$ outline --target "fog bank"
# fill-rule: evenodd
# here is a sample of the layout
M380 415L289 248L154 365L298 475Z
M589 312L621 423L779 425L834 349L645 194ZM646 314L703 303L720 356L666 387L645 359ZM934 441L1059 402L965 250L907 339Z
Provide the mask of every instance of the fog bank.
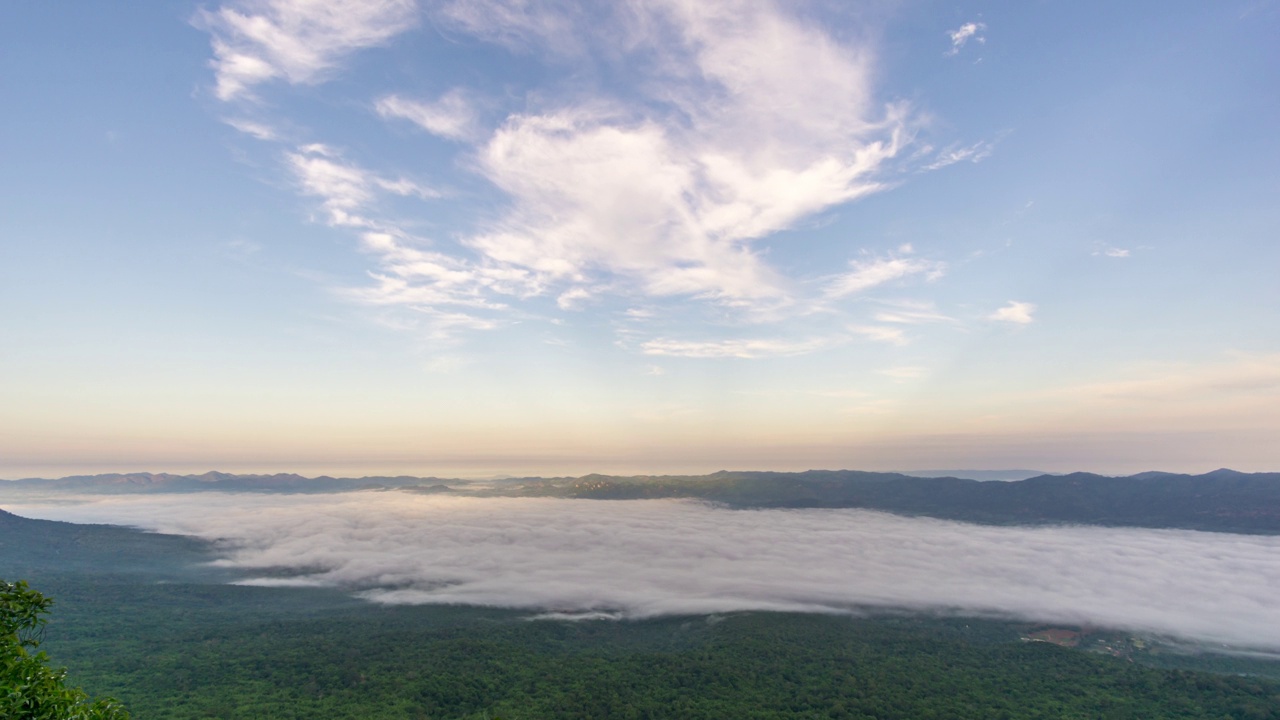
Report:
M200 494L78 498L76 502L8 504L5 509L27 517L118 524L227 541L226 565L244 570L252 583L341 586L383 603L460 603L521 608L550 613L606 612L628 617L752 610L840 612L867 606L1000 615L1038 621L1109 626L1258 648L1280 649L1280 538L1171 530L1083 527L992 527L850 509L734 510L683 500L615 501L427 496L398 492L362 492L327 495ZM268 568L298 568L296 577L282 578Z

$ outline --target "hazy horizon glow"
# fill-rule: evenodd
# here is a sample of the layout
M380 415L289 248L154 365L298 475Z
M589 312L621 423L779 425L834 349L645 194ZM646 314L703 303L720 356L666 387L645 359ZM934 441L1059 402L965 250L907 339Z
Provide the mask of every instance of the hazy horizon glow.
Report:
M232 460L215 452L178 448L162 453L141 443L100 454L88 462L70 463L60 459L34 463L10 456L0 481L133 472L200 474L211 471L251 474L291 473L311 477L411 476L468 479L500 477L576 477L593 473L616 475L701 475L723 470L801 472L807 470L917 471L926 469L979 470L1024 469L1049 473L1089 472L1119 476L1154 470L1198 474L1224 467L1243 472L1275 472L1266 449L1272 435L1268 430L1250 430L1224 437L1217 435L1145 433L1085 433L1069 436L987 436L957 435L923 436L830 447L800 439L791 445L764 437L757 443L687 446L672 443L657 451L639 451L627 445L568 448L553 454L532 447L524 452L489 453L483 442L477 441L481 449L469 452L379 453L368 449L331 451L301 447L293 454L281 453L278 446L254 456L241 442ZM1224 454L1236 459L1235 463L1213 464L1212 459ZM153 458L149 462L133 460L137 457Z
M54 501L7 504L7 509L29 517L127 525L221 541L225 559L217 563L244 571L247 584L339 587L381 603L490 605L574 615L598 613L627 618L756 610L857 613L872 608L996 616L1030 621L1093 625L1266 650L1280 649L1280 608L1273 600L1280 579L1280 537L1170 530L1085 527L994 527L857 510L734 510L691 501L612 501L421 496L394 491L302 496L222 493L120 497L61 497ZM282 568L299 574L281 578Z
M1111 3L1021 4L717 0L639 0L622 4L510 0L185 0L64 10L45 2L0 8L7 108L0 120L0 478L130 471L429 475L699 473L728 469L1007 467L1108 472L1280 469L1280 203L1280 6L1272 2L1164 3L1159 10Z

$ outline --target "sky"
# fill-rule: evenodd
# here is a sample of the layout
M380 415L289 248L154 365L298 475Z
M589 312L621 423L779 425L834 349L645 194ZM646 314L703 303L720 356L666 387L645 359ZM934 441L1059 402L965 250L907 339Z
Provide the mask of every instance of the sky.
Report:
M250 0L242 2L4 3L0 20L0 478L122 471L457 475L705 472L726 469L1024 468L1107 472L1280 470L1280 44L1280 3L1256 0L1201 3L639 0L599 4L549 0Z
M216 493L54 497L5 505L23 516L87 523L124 524L218 541L218 566L234 569L246 585L338 587L373 602L393 604L462 604L520 608L539 615L570 619L698 615L749 610L844 613L886 608L1121 629L1274 652L1280 649L1280 608L1273 599L1280 579L1280 538L1177 530L1088 527L995 527L850 509L733 509L687 500L602 501L541 498L484 498L369 491L310 495Z

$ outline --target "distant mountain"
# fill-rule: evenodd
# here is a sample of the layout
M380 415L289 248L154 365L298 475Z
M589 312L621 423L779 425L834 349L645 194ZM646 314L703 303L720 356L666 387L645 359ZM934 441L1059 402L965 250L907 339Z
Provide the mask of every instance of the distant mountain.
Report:
M1033 477L1053 474L1036 470L1018 469L996 470L986 470L967 469L963 470L931 470L897 471L901 474L914 477L951 477L983 481L1017 481Z
M675 497L697 498L742 507L851 507L988 524L1076 524L1170 528L1280 535L1280 473L1241 473L1225 469L1199 475L1150 472L1127 477L1110 477L1087 473L1043 475L1016 482L987 482L951 477L923 478L901 474L848 471L811 471L799 473L747 472L720 472L705 476L621 477L590 475L575 479L535 481L508 490L503 494L612 499Z
M594 474L573 478L514 478L484 483L416 477L308 478L293 474L241 475L213 472L197 475L137 473L71 477L54 480L30 479L0 483L0 498L51 492L95 493L184 493L206 491L313 493L377 489L453 495L552 497L599 499L693 498L740 507L821 508L859 508L988 524L1076 524L1170 528L1280 535L1280 473L1244 473L1223 469L1199 475L1147 472L1121 478L1085 473L1041 475L1017 481L990 482L958 477L921 477L900 473L814 470L800 473L723 471L704 476L611 476Z
M358 478L336 478L328 476L309 478L292 473L264 474L235 474L212 471L197 475L182 475L144 472L121 474L117 473L82 476L72 476L55 479L30 478L12 481L0 481L0 492L56 491L61 492L90 492L95 494L220 491L317 493L374 489L389 489L440 484L444 482L436 478L370 476ZM466 484L466 481L450 480L451 485Z

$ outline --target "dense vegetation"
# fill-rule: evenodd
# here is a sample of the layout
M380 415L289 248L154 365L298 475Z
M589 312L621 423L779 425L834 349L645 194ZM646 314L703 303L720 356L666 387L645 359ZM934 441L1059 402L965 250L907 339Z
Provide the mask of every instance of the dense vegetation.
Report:
M43 651L32 653L39 645L51 600L22 581L10 582L0 579L0 716L9 720L128 720L128 714L112 699L93 701L80 689L67 686L65 679L66 671L50 667L48 657Z
M335 590L244 587L224 584L225 576L197 564L214 556L214 549L196 541L117 528L28 520L0 512L0 575L26 578L59 601L44 646L75 670L69 681L96 695L117 696L137 718L508 718L1133 718L1280 719L1280 681L1148 667L1125 659L1019 639L1019 627L998 621L887 615L861 617L752 613L630 621L529 620L524 612L467 607L384 607L367 604Z
M1038 643L1019 642L1006 625L976 621L886 617L861 618L755 613L706 618L672 618L639 622L521 620L515 613L477 609L354 605L324 592L218 586L101 584L80 590L55 582L66 590L68 612L57 627L59 656L75 659L78 680L96 692L110 692L123 699L139 718L482 718L727 718L1280 718L1280 686L1263 680L1144 668L1122 660Z

